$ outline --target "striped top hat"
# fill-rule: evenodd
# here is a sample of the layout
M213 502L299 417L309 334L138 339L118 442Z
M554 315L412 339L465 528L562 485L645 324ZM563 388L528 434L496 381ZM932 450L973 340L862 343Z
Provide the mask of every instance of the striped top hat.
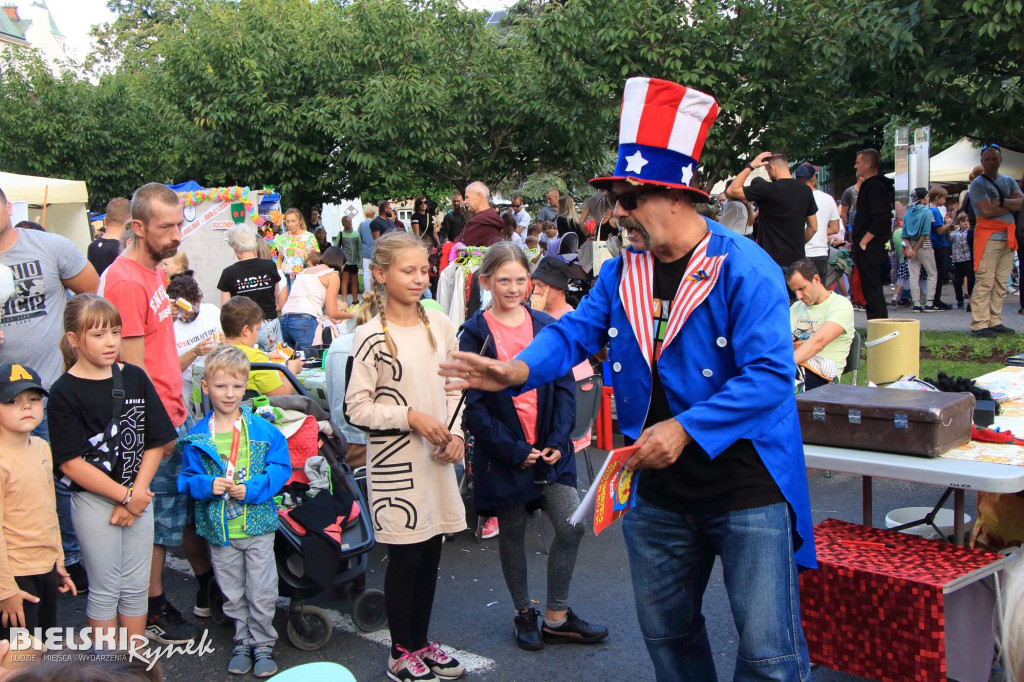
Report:
M635 76L626 81L620 121L618 160L613 175L591 179L591 185L601 189L609 189L614 181L621 180L687 190L695 201L709 201L708 193L690 185L709 131L719 111L716 100L708 94L665 80Z

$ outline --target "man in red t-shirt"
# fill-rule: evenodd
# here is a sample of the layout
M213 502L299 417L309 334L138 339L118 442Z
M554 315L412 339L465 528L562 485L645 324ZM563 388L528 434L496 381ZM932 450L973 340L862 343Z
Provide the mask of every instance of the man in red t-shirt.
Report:
M180 438L188 433L194 424L183 403L182 379L174 336L172 309L156 264L175 254L180 243L183 212L179 197L172 189L157 183L148 183L135 192L131 205L133 239L131 245L104 272L100 293L116 305L122 318L122 361L139 366L147 372ZM164 596L162 580L167 547L182 545L200 584L195 614L209 617L207 587L212 576L208 546L195 532L187 497L177 491L177 480L182 464L180 446L167 450L150 487L154 495L154 545L151 570L147 637L161 643L185 643L198 636L198 629L186 621Z

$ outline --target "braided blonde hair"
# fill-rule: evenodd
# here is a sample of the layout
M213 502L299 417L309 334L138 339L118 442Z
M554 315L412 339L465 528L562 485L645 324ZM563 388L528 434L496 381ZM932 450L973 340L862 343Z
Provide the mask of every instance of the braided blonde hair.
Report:
M391 232L381 237L375 244L373 257L371 261L371 270L378 269L385 272L390 268L400 252L410 249L416 249L426 254L427 250L422 242L413 235L406 232ZM393 358L397 358L398 350L389 333L385 310L385 288L383 283L378 283L375 279L371 296L372 304L376 305L383 329L386 345ZM437 349L436 341L431 331L429 319L426 310L421 303L417 301L417 311L419 318L425 325L429 342L433 350Z

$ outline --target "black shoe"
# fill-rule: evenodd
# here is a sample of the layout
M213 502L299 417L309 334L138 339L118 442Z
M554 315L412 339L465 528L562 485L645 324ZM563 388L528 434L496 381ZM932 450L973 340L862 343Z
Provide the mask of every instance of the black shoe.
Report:
M551 627L545 622L541 629L542 636L545 643L576 643L587 644L599 642L607 637L609 633L608 629L601 625L591 624L575 615L570 608L567 613L567 618L565 623L558 627Z
M945 311L952 310L953 307L949 304L944 303L940 302L932 306L933 309L939 311Z
M65 569L76 587L77 595L81 596L88 593L88 577L83 563L80 560L79 562L65 566Z
M220 603L223 603L224 599L219 589L216 579L211 577L205 589L201 586L197 589L194 609L193 612L196 617L203 618L210 618L212 614L210 599L211 594L220 594Z
M145 634L148 639L163 644L178 644L190 642L200 634L196 626L184 620L180 613L169 602L165 601L159 612L148 615Z
M989 330L998 334L1016 334L1015 330L1006 326L1002 324L1001 324L990 327Z
M531 650L538 650L543 648L544 642L541 637L538 627L539 612L535 608L530 608L526 611L517 613L514 622L514 631L517 645L522 649Z
M971 330L971 335L976 337L987 338L993 338L996 336L996 332L995 332L990 329L986 328L987 329L979 329Z

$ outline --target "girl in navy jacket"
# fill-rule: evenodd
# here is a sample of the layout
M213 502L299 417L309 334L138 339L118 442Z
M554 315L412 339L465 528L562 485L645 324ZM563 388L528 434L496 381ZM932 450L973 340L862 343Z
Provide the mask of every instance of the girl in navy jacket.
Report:
M476 438L473 465L474 497L477 513L499 518L499 551L503 573L517 612L514 621L515 640L522 649L537 650L546 643L594 643L606 638L608 629L579 619L568 606L568 591L584 526L570 526L568 519L579 504L574 453L569 436L575 421L575 384L571 373L514 398L507 392L492 393L468 390L463 425ZM489 247L479 269L479 282L492 296L491 308L478 312L461 327L460 350L510 360L544 327L554 321L550 316L523 306L529 287L529 265L522 251L507 241ZM545 622L538 628L539 612L530 605L524 539L527 516L538 507L547 513L556 532L548 560L548 584Z

